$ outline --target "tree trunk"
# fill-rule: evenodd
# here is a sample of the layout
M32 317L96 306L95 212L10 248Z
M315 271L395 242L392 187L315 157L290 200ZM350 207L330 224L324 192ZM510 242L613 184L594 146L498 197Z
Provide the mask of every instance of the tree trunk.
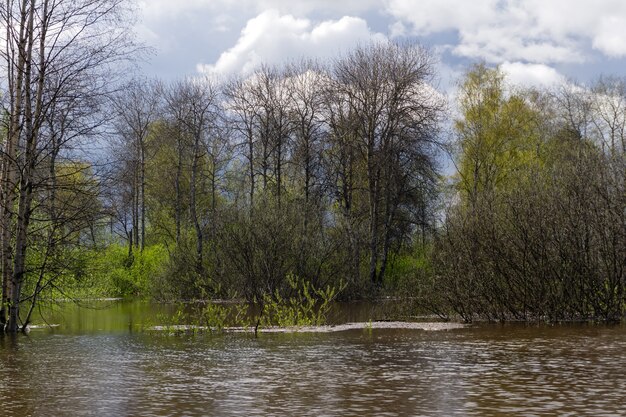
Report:
M253 134L249 129L248 134L248 152L249 166L250 188L250 209L252 213L254 205L255 180L254 165L254 149Z
M17 168L16 164L18 143L20 138L21 120L24 109L24 87L25 69L27 61L31 56L27 55L29 34L27 27L27 22L29 18L28 7L28 0L23 0L21 4L19 28L19 39L17 45L17 65L14 61L16 52L11 49L8 40L14 37L11 25L6 24L7 47L6 54L9 71L8 78L10 101L9 127L7 134L7 139L2 160L1 186L2 192L2 200L0 204L1 253L2 281L2 304L0 308L0 324L4 325L7 321L7 315L12 292L12 269L13 253L11 229L14 216L13 210L16 197ZM7 22L11 16L11 6L8 2L6 6Z
M33 187L32 180L36 163L36 149L39 125L41 114L41 108L45 69L44 56L45 28L40 32L39 66L34 101L31 83L32 63L34 40L34 27L35 3L30 5L27 32L28 40L26 54L24 85L25 83L24 125L25 147L25 151L21 159L23 169L20 180L18 211L16 230L16 243L12 277L11 282L11 301L9 311L9 318L6 330L10 333L16 333L19 328L19 312L21 291L25 276L25 265L28 242L27 237L30 220ZM46 14L47 0L44 7L44 17Z
M378 192L379 188L378 179L379 174L372 172L377 170L371 169L369 181L369 213L370 217L369 228L370 237L369 246L370 257L369 274L370 282L375 285L379 285L378 275L377 271L378 267L378 249L379 243L378 228L379 206L379 197Z
M177 164L177 168L175 180L175 185L176 203L175 212L176 234L176 241L177 245L180 244L181 228L182 206L181 184L182 172L182 153L183 149L181 133L180 128L176 135L179 135L177 145L177 157L178 159Z
M146 214L145 193L145 189L146 183L145 178L145 144L142 138L140 145L140 162L141 176L140 183L141 205L141 242L140 244L141 248L142 253L145 246L145 220Z
M391 226L393 223L394 218L395 204L392 205L390 193L391 193L391 187L387 187L386 194L386 202L385 206L386 211L385 216L384 231L383 252L381 262L380 270L378 274L378 285L382 285L384 281L384 278L388 261L388 257L390 248L391 240Z
M55 236L59 222L57 216L56 203L57 187L56 164L56 160L59 150L59 146L54 133L51 133L51 139L53 146L50 157L50 161L49 174L50 178L49 203L49 216L50 220L53 225L48 232L47 243L43 263L42 263L35 289L31 298L29 310L21 328L25 331L30 322L32 314L37 303L38 296L42 289L42 284L46 272L48 259L52 256L54 256L56 244L55 241Z
M276 173L276 192L278 203L278 208L281 209L281 199L282 177L282 137L278 137L279 142L277 145L277 150ZM278 135L283 135L279 130Z
M140 232L139 223L139 188L140 190L139 181L140 181L138 168L135 163L134 169L133 182L133 194L132 198L133 202L132 218L133 228L132 226L133 238L135 248L139 248L139 236Z
M200 275L203 271L203 233L197 213L197 180L199 160L200 135L198 131L195 136L194 147L194 151L191 174L190 195L190 212L196 233L196 270Z

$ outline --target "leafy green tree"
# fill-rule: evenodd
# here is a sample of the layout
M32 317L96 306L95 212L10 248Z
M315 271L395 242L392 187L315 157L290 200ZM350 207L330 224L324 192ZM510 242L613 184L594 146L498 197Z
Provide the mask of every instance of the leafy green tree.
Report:
M515 174L537 158L541 140L542 120L539 113L524 95L508 88L505 83L505 74L498 68L489 68L484 64L479 64L472 67L467 73L460 86L459 99L459 106L462 117L455 122L459 157L457 186L468 203L474 204L480 192L492 192L515 185Z

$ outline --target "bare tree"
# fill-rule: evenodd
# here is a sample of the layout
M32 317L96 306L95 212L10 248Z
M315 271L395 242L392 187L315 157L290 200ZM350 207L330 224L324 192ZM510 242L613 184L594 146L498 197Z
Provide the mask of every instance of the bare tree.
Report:
M224 88L225 104L224 102L225 112L229 125L233 131L233 147L236 149L243 149L242 153L247 162L248 202L250 208L254 207L254 201L256 189L257 173L257 164L255 160L256 149L258 140L259 112L258 106L252 93L254 79L235 78L228 83Z
M199 200L202 184L203 161L209 156L212 163L218 162L220 150L220 112L218 107L219 91L214 81L207 78L201 79L189 79L174 85L171 90L168 101L171 114L176 117L175 123L182 128L182 135L187 136L191 147L191 157L189 207L190 215L196 235L196 271L201 275L204 269L203 264L204 241L206 240L204 223L200 213ZM209 164L211 172L211 185L215 199L217 166ZM176 183L180 186L178 174Z
M125 88L120 91L112 103L116 113L116 128L120 137L125 144L127 150L125 158L125 162L129 170L125 173L130 183L132 206L132 240L135 246L143 251L145 245L146 223L146 163L150 130L160 114L159 85L155 82L150 82L143 80L133 80Z
M33 207L38 150L41 146L42 130L53 106L68 89L68 85L82 82L84 88L75 90L81 94L96 95L110 91L109 83L113 81L110 70L129 57L134 48L129 29L126 2L122 0L80 0L73 2L58 0L9 0L2 4L0 14L5 31L3 39L4 47L1 52L4 66L5 111L7 115L7 135L2 156L2 211L1 216L3 293L2 312L8 305L9 316L6 328L7 332L17 332L19 325L19 308L26 271L26 256L29 243L29 228ZM56 82L48 82L52 77Z
M367 47L361 47L337 61L333 68L333 83L331 87L342 104L336 107L348 115L349 128L354 139L358 158L364 162L367 194L369 233L369 277L371 283L378 286L382 285L386 267L392 228L395 222L401 197L411 185L406 182L411 178L432 180L435 163L432 152L437 126L444 108L444 102L431 85L434 74L433 60L425 49L415 45L375 44Z

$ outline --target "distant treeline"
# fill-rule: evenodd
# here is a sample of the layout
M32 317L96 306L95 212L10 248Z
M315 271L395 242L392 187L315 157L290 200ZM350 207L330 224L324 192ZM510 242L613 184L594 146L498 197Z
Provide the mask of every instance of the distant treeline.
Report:
M342 296L353 298L373 294L385 286L387 272L395 255L431 237L437 215L436 203L440 178L437 168L443 144L438 133L447 102L432 86L435 69L430 54L421 47L378 44L359 48L325 66L310 61L281 67L262 67L249 75L218 83L209 78L189 79L169 84L135 80L115 101L117 139L113 148L110 193L102 202L115 218L115 227L124 236L130 256L155 243L167 246L171 253L156 294L166 298L226 297L235 294L252 300L285 288L290 273L318 287L347 284Z

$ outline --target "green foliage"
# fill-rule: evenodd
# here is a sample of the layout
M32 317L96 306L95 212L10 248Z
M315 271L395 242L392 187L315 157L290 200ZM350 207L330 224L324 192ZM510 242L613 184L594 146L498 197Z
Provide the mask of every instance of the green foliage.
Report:
M402 296L415 296L416 289L427 279L433 274L431 258L433 247L430 243L425 244L417 243L409 250L403 251L397 255L391 260L387 274L385 286L392 293Z
M104 282L96 277L91 267L91 263L94 258L95 251L75 248L59 248L55 253L46 253L44 249L40 250L33 250L28 259L28 267L31 272L24 284L23 290L25 294L34 294L37 283L41 278L40 285L43 287L37 297L43 300L76 299L99 298L109 293L108 289ZM41 268L45 264L45 271L41 277Z
M541 118L539 113L521 93L507 89L504 80L504 74L499 68L491 69L482 64L471 67L461 85L460 106L463 117L455 123L460 154L457 188L462 192L462 197L470 202L475 201L478 192L514 187L517 173L537 158L537 150L541 135Z
M144 296L149 295L154 283L154 278L163 267L168 258L167 250L161 245L155 245L146 247L143 252L139 251L134 252L129 256L127 247L119 245L111 245L99 254L94 251L93 257L88 267L93 275L104 284L106 295L115 297Z
M465 119L457 124L461 153L458 203L449 209L433 253L434 274L430 286L435 308L455 312L468 321L478 318L492 320L562 320L585 319L620 320L623 315L625 298L623 273L626 264L625 216L624 155L619 156L605 144L586 136L586 130L581 128L586 120L574 120L575 110L549 108L539 117L540 103L527 101L522 95L504 94L498 71L479 67L469 74L462 103ZM555 117L562 110L569 111L564 121ZM570 97L562 102L573 102Z
M161 267L153 274L150 289L150 296L155 299L163 301L204 299L222 296L220 283L213 279L214 268L210 257L205 257L202 267L202 273L198 272L195 255L195 238L191 231L185 230L178 245L174 246L171 251L161 263Z
M209 301L202 311L201 318L201 322L203 326L205 326L212 331L222 331L226 324L229 317L229 310L223 305L218 303L210 302Z
M269 293L264 295L261 303L263 307L260 317L260 325L265 326L277 326L281 327L300 326L317 326L325 324L327 314L331 306L331 303L345 286L334 287L329 285L324 288L315 288L307 281L288 275L287 280L293 295L288 297L283 297L277 290L273 293Z

